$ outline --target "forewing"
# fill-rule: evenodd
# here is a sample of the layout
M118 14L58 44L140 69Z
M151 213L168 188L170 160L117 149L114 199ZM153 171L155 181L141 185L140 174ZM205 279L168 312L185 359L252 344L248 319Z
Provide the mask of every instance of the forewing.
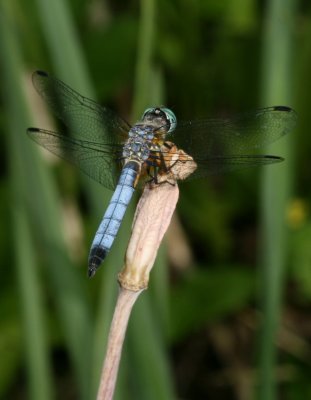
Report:
M112 111L81 95L61 81L42 71L36 71L33 75L33 83L37 91L41 96L49 105L57 117L63 121L73 132L74 137L102 143L119 144L123 143L127 136L130 125Z
M221 156L241 155L251 149L254 149L273 142L293 129L296 123L297 115L293 109L283 106L275 106L257 110L253 112L238 115L230 119L211 119L182 122L178 124L176 128L171 134L167 135L167 140L173 142L196 160L206 160Z
M56 155L70 162L79 168L90 177L104 186L109 189L114 190L120 171L122 155L122 145L96 143L85 140L74 139L58 133L51 131L35 128L29 128L27 132L30 138Z

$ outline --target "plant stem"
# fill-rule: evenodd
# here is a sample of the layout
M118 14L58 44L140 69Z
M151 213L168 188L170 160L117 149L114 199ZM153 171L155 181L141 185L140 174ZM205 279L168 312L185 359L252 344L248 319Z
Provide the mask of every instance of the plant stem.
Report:
M99 388L97 396L97 400L109 400L113 398L118 371L124 339L129 318L132 308L136 300L142 291L142 290L135 292L121 287L119 293L110 330L108 342L107 352L103 367Z
M156 185L152 187L146 186L138 204L134 220L132 233L126 253L124 269L119 273L119 282L121 287L118 298L109 335L107 350L98 391L97 400L107 400L112 399L115 387L121 354L126 330L130 314L133 306L137 298L142 291L148 287L149 275L154 263L160 244L167 229L176 206L179 194L178 186L165 183L161 185ZM167 398L162 395L160 398Z

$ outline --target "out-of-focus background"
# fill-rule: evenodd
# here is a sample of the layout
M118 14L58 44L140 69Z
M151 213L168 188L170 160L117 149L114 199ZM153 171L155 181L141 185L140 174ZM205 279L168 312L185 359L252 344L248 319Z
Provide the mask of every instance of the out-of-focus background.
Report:
M86 277L88 249L111 194L66 163L43 151L26 137L26 128L32 126L57 130L58 124L33 88L30 76L35 69L47 70L83 94L114 110L129 122L135 122L147 105L164 104L172 108L179 119L227 116L264 106L287 105L296 109L299 118L296 130L262 152L284 156L287 161L263 169L255 168L182 185L177 211L153 269L149 289L140 296L129 322L115 398L123 400L206 399L229 400L268 399L304 400L311 397L311 223L310 210L311 182L311 112L311 5L310 1L254 0L147 0L124 2L97 0L5 0L0 5L1 106L0 111L1 168L0 229L1 268L0 295L0 399L94 399L117 291L117 273L121 269L137 197L128 211L116 243L94 280Z

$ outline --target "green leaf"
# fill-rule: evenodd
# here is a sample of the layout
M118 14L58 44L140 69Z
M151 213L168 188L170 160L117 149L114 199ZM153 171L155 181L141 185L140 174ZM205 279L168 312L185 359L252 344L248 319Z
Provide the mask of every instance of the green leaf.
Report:
M291 272L298 282L299 284L298 288L300 289L302 294L306 300L310 300L311 296L311 248L310 244L311 230L311 221L307 221L300 229L293 233L291 238L292 260L292 268Z
M197 330L212 320L219 319L242 308L248 303L252 296L254 288L254 279L253 275L250 271L240 268L229 267L227 268L219 268L212 270L197 270L191 273L173 289L171 297L171 321L170 338L174 341L179 340Z

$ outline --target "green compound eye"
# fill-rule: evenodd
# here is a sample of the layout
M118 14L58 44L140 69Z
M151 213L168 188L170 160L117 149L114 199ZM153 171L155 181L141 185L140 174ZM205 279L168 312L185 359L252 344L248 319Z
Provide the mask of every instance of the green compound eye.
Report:
M170 130L169 128L168 133L170 133L175 130L175 129L177 125L177 119L175 115L172 110L171 110L167 108L161 108L161 111L164 112L167 120L170 124Z
M168 123L170 127L167 133L170 133L176 128L177 124L177 119L175 115L170 109L163 107L160 108L156 107L152 107L154 108L149 108L144 111L142 118L143 119L145 118L147 114L152 114L157 115L162 114L165 118Z
M147 108L144 112L142 116L142 119L144 119L147 114L151 113L153 114L155 112L156 108L152 107L151 108Z

